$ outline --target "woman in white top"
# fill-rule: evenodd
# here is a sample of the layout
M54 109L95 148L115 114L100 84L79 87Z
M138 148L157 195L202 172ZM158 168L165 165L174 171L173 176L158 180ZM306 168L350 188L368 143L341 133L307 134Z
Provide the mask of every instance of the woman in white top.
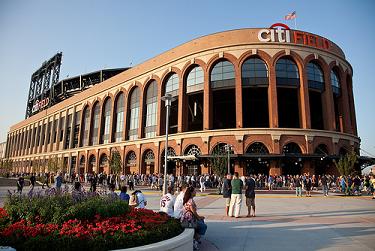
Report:
M173 189L170 185L167 189L167 194L163 195L160 200L160 211L163 212L167 213L168 215L172 217L174 214L174 205L175 199L173 195L172 196L173 190Z
M181 218L182 214L183 204L183 200L184 196L187 186L187 184L183 182L182 181L181 187L181 191L177 197L176 197L174 205L174 218L179 219Z

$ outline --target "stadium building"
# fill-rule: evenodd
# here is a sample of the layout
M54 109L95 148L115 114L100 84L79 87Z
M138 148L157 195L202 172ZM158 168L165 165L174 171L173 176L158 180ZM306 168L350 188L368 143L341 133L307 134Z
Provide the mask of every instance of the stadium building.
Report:
M303 31L293 30L282 24L276 24L268 28L254 28L225 31L198 38L174 48L131 68L104 70L67 79L54 83L48 93L30 89L26 119L12 126L7 136L6 157L13 160L13 169L18 172L43 172L47 170L48 160L55 157L61 159L65 171L72 173L109 172L109 160L115 150L122 158L123 173L163 173L164 164L166 109L162 97L170 93L173 98L169 120L168 174L212 173L209 159L229 155L231 172L237 171L241 174L257 173L272 174L298 174L308 172L312 174L337 173L333 160L352 150L358 151L360 142L357 132L352 79L352 68L341 49L333 42L323 37Z

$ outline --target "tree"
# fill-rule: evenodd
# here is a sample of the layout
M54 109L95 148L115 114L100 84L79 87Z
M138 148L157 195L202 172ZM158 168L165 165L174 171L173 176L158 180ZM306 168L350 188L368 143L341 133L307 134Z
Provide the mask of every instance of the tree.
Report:
M225 152L222 151L218 148L217 148L213 151L212 155L214 156L209 159L210 165L214 173L218 175L223 176L227 173L227 166L228 160L226 154L225 156Z
M62 160L63 159L61 159L56 156L55 156L52 158L48 159L47 165L48 167L48 171L53 171L51 172L57 173L58 170L62 170L63 165Z
M0 164L0 172L4 174L8 173L12 171L13 163L13 161L8 159L1 159Z
M355 165L357 161L358 156L357 155L354 151L350 151L352 152L348 153L340 158L338 162L335 162L336 167L341 175L344 176L355 174Z
M118 151L114 151L110 153L112 154L111 155L109 161L109 167L112 173L117 174L119 174L122 169L122 162L120 153Z

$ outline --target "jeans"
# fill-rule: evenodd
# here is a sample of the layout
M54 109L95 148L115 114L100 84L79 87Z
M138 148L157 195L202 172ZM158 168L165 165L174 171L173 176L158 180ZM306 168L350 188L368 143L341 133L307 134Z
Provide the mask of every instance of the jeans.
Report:
M242 194L232 194L231 196L229 212L228 211L228 216L232 217L233 215L233 210L234 212L234 216L237 217L239 216L240 212L241 205L242 199Z
M328 195L328 186L327 185L323 185L323 195L326 196Z
M197 233L201 236L205 235L207 229L207 225L205 223L203 219L201 220L197 220Z
M302 196L302 187L296 187L296 196Z

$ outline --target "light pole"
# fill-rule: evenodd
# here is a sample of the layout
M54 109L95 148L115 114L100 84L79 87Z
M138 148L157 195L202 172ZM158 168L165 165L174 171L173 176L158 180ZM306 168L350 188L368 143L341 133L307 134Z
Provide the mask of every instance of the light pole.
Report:
M230 169L230 154L231 148L232 146L228 144L226 145L225 146L225 151L227 151L228 162L227 165L228 170L228 174L231 174Z
M168 137L169 119L170 107L172 102L174 99L171 94L167 94L161 98L165 103L166 111L166 131L165 136L166 134L165 151L165 159L164 170L163 189L163 195L167 194L166 193L167 187L167 164L168 146Z

